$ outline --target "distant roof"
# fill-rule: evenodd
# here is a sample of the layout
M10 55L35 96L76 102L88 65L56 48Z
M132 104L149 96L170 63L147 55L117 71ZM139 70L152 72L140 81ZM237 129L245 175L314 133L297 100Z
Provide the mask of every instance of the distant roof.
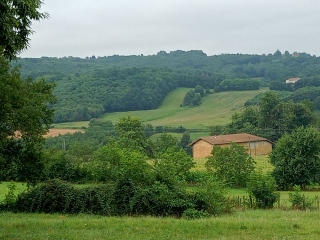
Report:
M296 78L290 78L286 80L286 83L294 83L298 81L299 80L301 79L298 77L294 77Z
M196 140L189 145L192 146L197 142L200 140L203 140L213 145L219 145L226 144L231 142L238 143L248 142L253 141L251 142L262 141L267 141L271 143L273 143L271 141L265 138L257 136L250 134L245 133L242 133L238 134L221 135L213 136L209 136L201 137Z

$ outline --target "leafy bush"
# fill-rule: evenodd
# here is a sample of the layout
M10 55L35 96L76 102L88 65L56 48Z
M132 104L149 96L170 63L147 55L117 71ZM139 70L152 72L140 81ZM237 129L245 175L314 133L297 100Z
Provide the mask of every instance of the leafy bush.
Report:
M185 176L185 180L186 180L188 184L199 184L203 183L208 180L209 176L210 178L210 173L209 173L206 171L188 171Z
M252 173L250 176L247 186L249 194L255 200L255 204L258 208L262 208L264 209L269 208L273 208L274 203L276 202L279 197L279 194L275 192L277 187L276 183L273 177L269 174L264 174L260 172L256 173Z
M294 192L290 192L289 195L289 200L292 204L292 208L295 209L303 210L310 209L312 206L312 200L307 197L306 197L301 193L301 189L300 186L296 185L293 188Z
M270 161L274 166L273 174L280 189L288 189L294 185L298 185L303 188L307 186L311 183L320 183L320 160L319 156L320 152L320 135L316 129L312 127L299 127L290 134L286 134L278 140L274 149L270 155Z
M230 147L223 148L218 146L214 146L212 152L212 156L209 157L205 165L209 171L214 171L218 178L222 180L226 183L232 186L239 187L245 187L250 174L254 169L254 165L255 163L252 157L248 155L246 149L242 146L232 142L231 143Z
M230 213L233 211L233 205L229 198L229 197L226 196L227 192L226 191L225 185L220 182L216 177L212 176L210 176L203 186L203 189L199 190L195 194L198 196L195 198L195 202L197 206L196 209L199 210L204 210L210 214L215 216L223 214Z
M182 216L184 218L190 220L194 219L198 219L203 218L210 217L210 214L202 210L190 209L186 209L188 210L185 210Z
M79 189L75 188L69 183L56 179L47 182L19 195L16 204L18 211L26 212L63 213L84 213L107 214L113 213L116 208L112 208L113 200L113 187L108 185L90 187Z
M13 210L15 209L17 197L15 193L16 188L16 184L13 182L12 182L6 187L8 188L8 192L5 196L5 200L1 203L0 201L0 209L7 210Z
M150 214L154 216L174 216L181 217L185 210L191 208L195 208L194 200L186 191L186 190L180 187L169 188L167 185L156 181L150 186L137 188L133 196L130 200L131 214Z

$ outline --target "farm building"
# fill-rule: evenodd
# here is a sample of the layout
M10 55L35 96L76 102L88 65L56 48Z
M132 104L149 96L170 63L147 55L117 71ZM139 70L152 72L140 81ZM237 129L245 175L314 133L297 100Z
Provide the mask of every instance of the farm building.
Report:
M243 146L247 149L248 154L252 156L267 155L272 151L272 142L265 138L264 138L250 134L244 133L239 134L231 134L227 135L209 136L201 137L196 140L189 145L193 147L193 158L197 159L201 158L205 158L211 155L212 150L213 146L228 147L230 146L230 142L233 142Z
M296 78L290 78L286 80L287 85L288 83L293 84L300 80L300 78L298 77L294 77Z

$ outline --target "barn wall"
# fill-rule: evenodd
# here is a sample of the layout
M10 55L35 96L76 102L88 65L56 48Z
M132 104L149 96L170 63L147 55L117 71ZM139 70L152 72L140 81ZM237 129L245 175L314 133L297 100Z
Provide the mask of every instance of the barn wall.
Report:
M211 155L211 153L213 146L209 143L203 140L198 140L193 146L193 158L197 159L204 158L205 158Z
M244 146L247 151L248 154L254 157L254 156L267 155L272 151L272 145L270 142L266 141L251 141L250 143L248 142L242 143L238 143L239 145ZM211 155L211 153L213 146L209 143L203 140L200 140L194 144L193 147L193 158L205 158ZM225 144L221 145L218 146L222 147L228 147L231 145L229 144Z

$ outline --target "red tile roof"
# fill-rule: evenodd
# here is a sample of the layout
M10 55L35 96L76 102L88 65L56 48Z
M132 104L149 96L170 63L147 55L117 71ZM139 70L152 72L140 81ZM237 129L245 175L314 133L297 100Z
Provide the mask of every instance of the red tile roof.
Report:
M240 133L242 134L231 134L227 135L209 136L201 137L196 140L189 145L192 146L197 142L200 140L203 140L213 145L219 145L226 144L231 142L238 143L248 142L265 141L272 143L271 141L265 138L257 136L250 134L244 133Z

